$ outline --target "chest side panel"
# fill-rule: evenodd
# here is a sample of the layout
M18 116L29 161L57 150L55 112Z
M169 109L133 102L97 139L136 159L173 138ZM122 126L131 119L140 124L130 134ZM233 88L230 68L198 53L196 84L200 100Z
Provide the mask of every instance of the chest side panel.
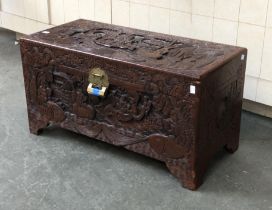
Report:
M107 142L115 145L124 146L129 149L141 152L158 159L171 158L181 158L189 154L194 143L197 117L198 101L198 93L190 95L190 85L198 85L195 81L182 77L177 77L164 72L152 71L128 64L108 60L100 58L28 42L22 42L21 45L27 100L30 115L38 119L40 123L53 123L60 126ZM91 68L101 67L108 75L110 85L106 97L102 98L90 95L86 91L88 84L88 75Z
M208 76L202 83L201 95L200 98L201 102L199 124L199 132L197 153L199 154L200 162L204 162L209 159L220 149L225 146L225 147L233 152L238 148L239 140L240 125L243 93L245 74L247 50L238 55L232 60ZM200 167L204 167L204 163L203 165Z

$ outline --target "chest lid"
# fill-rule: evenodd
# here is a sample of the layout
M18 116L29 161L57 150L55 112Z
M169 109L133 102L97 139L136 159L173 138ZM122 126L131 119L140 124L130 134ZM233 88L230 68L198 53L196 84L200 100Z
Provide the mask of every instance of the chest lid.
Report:
M51 29L33 34L29 36L25 36L22 40L35 42L53 47L61 48L88 54L140 66L154 70L167 72L194 78L199 79L215 69L219 66L224 64L234 57L246 49L232 46L197 40L162 34L140 30L80 19Z

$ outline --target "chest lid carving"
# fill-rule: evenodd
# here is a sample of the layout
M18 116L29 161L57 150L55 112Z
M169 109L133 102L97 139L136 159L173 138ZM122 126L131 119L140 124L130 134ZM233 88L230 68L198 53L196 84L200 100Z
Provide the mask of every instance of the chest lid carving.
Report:
M198 79L218 66L224 64L232 57L243 50L242 48L231 46L196 40L173 36L150 32L96 22L85 20L79 20L47 30L47 33L40 32L23 38L22 41L27 40L40 43L54 47L68 49L101 57L112 60L139 65L150 69L168 72Z

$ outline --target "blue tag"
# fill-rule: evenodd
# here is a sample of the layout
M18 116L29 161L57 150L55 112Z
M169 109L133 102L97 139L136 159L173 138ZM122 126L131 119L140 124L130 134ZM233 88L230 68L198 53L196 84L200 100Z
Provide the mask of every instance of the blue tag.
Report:
M100 96L100 89L96 88L94 88L93 87L92 94L96 96Z

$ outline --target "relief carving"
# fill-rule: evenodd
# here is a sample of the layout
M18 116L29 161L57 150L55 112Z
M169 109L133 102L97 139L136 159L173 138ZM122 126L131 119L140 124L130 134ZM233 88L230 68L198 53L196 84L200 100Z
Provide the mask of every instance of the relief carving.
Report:
M106 116L122 122L137 121L141 121L144 117L148 115L149 111L151 110L152 102L148 96L135 93L131 97L126 91L122 91L119 89L117 89L112 91L108 97L112 98L112 99L111 103L106 106L103 110Z
M114 49L115 51L119 50L124 52L128 52L127 55L133 60L140 62L146 62L150 61L154 63L155 62L159 64L167 59L168 67L174 68L178 66L182 63L182 68L199 68L214 62L217 57L225 54L220 49L215 47L214 54L212 50L210 54L207 54L199 48L199 46L193 43L188 42L184 42L176 40L171 40L164 38L160 38L147 36L142 34L131 34L127 33L122 30L113 29L109 28L98 28L100 27L83 30L81 29L75 29L68 32L68 35L72 37L76 40L78 44L83 45L87 43L92 42L99 46L107 48ZM64 38L68 36L63 35Z
M193 190L201 184L203 175L209 161L216 151L223 146L230 152L236 151L238 147L243 87L244 79L246 50L230 46L166 35L153 33L89 21L80 20L50 29L50 33L37 33L21 40L21 48L25 82L30 131L37 134L42 129L51 124L113 144L165 162L171 173L183 182L183 186ZM92 68L100 68L108 74L109 84L105 98L87 94L88 82L89 73ZM190 85L196 86L196 92L191 94ZM244 60L240 60L242 52Z
M164 78L159 74L150 75L146 73L130 70L123 71L120 77L132 78L132 80L123 80L116 75L111 73L115 69L114 65L110 65L110 81L114 84L110 84L108 93L105 98L101 98L87 94L86 90L88 83L88 78L85 72L80 72L81 69L90 69L89 63L84 64L83 59L75 55L68 54L53 51L49 48L37 47L33 47L29 46L25 53L24 60L28 60L31 53L36 53L35 63L30 65L32 67L27 84L29 84L28 95L29 103L44 117L44 121L46 121L68 127L77 132L85 133L89 136L103 140L119 146L124 146L148 141L152 149L163 157L168 158L180 158L189 151L190 144L188 144L187 138L192 138L193 132L191 128L184 126L193 120L191 117L191 111L186 101L189 96L187 90L188 86L185 82L173 77L168 78ZM47 54L46 62L41 62L43 54ZM180 152L169 153L175 146ZM69 56L69 62L63 62L63 58ZM101 66L105 68L102 63Z
M58 45L76 50L98 55L112 59L117 59L121 58L125 62L131 62L140 65L148 66L153 68L167 70L167 71L177 73L181 71L185 74L191 76L198 76L206 66L220 59L224 59L224 55L232 52L233 48L230 46L224 46L214 43L202 42L185 38L160 34L150 34L149 32L121 27L112 27L112 25L91 22L83 20L80 20L75 23L71 23L62 27L55 28L50 30L50 35L46 34L35 34L31 37L42 42L53 43L58 42ZM69 64L68 55L65 55L64 59L68 65Z

